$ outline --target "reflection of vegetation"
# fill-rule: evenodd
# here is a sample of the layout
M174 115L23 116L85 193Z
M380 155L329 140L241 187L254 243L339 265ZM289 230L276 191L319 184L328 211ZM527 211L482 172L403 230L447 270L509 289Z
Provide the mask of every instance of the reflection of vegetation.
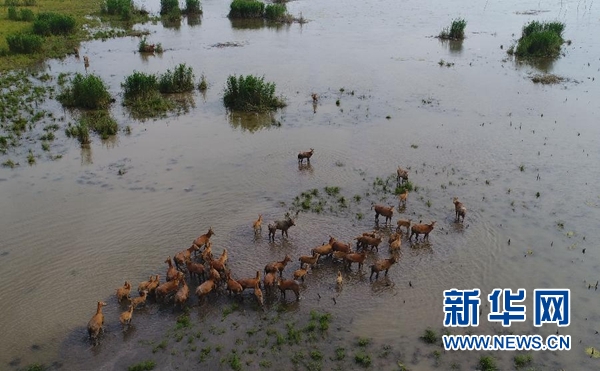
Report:
M224 103L226 107L235 110L254 112L264 112L284 107L287 104L280 98L275 96L276 83L265 82L263 77L258 77L251 75L241 76L230 75L227 80L227 84L224 95Z
M465 20L460 18L458 18L453 20L451 26L444 28L440 33L438 38L442 39L461 40L464 39L464 30L467 24Z
M513 53L519 57L557 57L560 53L560 49L563 42L562 34L565 27L564 23L556 22L542 22L532 21L523 28L522 36L519 40L516 48Z
M273 115L270 113L258 113L246 112L232 111L228 114L227 118L230 125L235 128L239 128L243 130L251 132L255 132L259 130L269 128L273 126L278 126L280 125Z

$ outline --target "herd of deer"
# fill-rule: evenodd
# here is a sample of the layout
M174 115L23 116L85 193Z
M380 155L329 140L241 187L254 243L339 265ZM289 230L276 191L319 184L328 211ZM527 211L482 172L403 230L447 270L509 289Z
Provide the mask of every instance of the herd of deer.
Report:
M234 280L228 265L228 252L225 248L218 259L213 258L211 238L215 234L211 226L208 232L195 239L190 247L164 260L168 267L165 277L165 282L161 283L159 274L150 276L148 281L141 282L138 286L138 297L130 297L132 287L129 281L116 290L117 302L129 301L128 309L120 314L119 319L125 331L131 322L134 310L139 306L145 305L147 297L153 297L156 302L166 303L172 299L175 306L184 307L189 298L190 289L186 281L186 272L189 276L189 282L196 280L198 284L195 290L200 302L209 294L222 288L229 294L243 298L242 294L247 289L251 289L260 307L264 305L263 288L267 295L273 295L277 287L285 300L286 291L293 291L297 301L300 297L300 280L304 282L310 268L315 268L321 259L329 258L331 262L342 262L345 270L350 270L353 263L358 264L358 269L362 270L368 251L378 250L383 238L376 232L365 232L354 238L357 247L353 251L351 244L342 242L331 236L328 242L311 249L311 255L299 256L300 267L293 272L292 279L284 279L283 274L287 264L293 259L287 254L282 260L268 263L263 269L264 275L261 289L261 271L257 269L255 277ZM409 242L415 234L417 240L421 234L428 240L429 233L433 230L436 222L411 225L411 220L399 219L396 230L389 238L390 257L378 260L370 266L370 279L382 272L387 276L389 269L398 262L401 243L402 227L406 228L406 234L410 231ZM98 301L96 313L88 323L88 335L95 345L99 335L103 331L104 317L102 309L107 303ZM268 224L269 241L274 241L276 231L281 230L282 236L288 237L288 229L296 225L294 219L287 214L285 219ZM395 206L373 205L376 224L381 214L386 218L386 224L391 222L394 212ZM466 207L455 196L454 201L456 221L464 220L466 213ZM261 234L263 218L260 213L252 225L255 235ZM398 167L397 172L397 180L400 184L408 180L408 171ZM309 162L315 150L298 153L299 163L305 159ZM335 283L339 289L343 283L342 271L338 269ZM408 190L399 195L399 202L407 203Z

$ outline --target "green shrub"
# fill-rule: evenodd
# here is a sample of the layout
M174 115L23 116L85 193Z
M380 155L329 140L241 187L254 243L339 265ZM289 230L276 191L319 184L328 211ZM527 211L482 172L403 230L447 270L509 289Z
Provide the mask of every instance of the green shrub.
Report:
M264 14L265 8L265 4L259 1L255 0L233 0L230 6L229 18L262 18Z
M179 93L192 91L194 88L194 76L192 68L183 63L178 65L174 70L175 71L168 70L160 76L159 83L159 91L162 93Z
M180 12L178 0L161 0L161 7L160 14L163 15L168 14L172 14L172 11L176 9Z
M91 109L103 109L108 107L111 102L111 97L104 83L101 78L95 75L88 75L84 76L78 72L72 80L70 86L64 89L58 97L58 99L64 106L71 107L77 107Z
M242 76L237 77L234 75L230 75L227 80L227 84L224 95L224 103L227 108L245 111L255 111L262 112L277 109L285 106L285 102L279 98L275 96L275 89L276 87L274 83L266 83L263 76L259 78L252 75Z
M11 34L6 36L6 40L10 51L14 53L29 54L39 52L42 48L43 42L43 38L37 35L28 34L20 33L15 34Z
M19 20L19 16L18 15L17 10L14 6L10 6L7 10L9 20L17 21Z
M69 34L75 31L76 23L75 19L72 16L61 14L46 12L44 13L39 13L37 18L33 24L33 29L34 33L42 36L57 35L64 35Z
M95 111L86 112L81 118L79 122L89 128L96 133L100 135L102 139L108 139L109 136L116 135L118 131L118 125L116 121L111 117L108 111L104 110L99 110Z
M30 9L21 9L20 12L20 20L23 21L27 22L31 22L35 20L35 16L32 10Z
M287 9L285 4L270 4L266 6L265 11L265 18L269 19L270 20L279 20L283 18L284 18L287 13Z
M516 48L513 53L519 57L557 57L560 53L561 46L563 42L562 34L565 27L564 23L556 22L542 22L532 21L523 28L522 36L519 40Z
M460 40L464 39L464 30L466 26L467 22L462 18L458 18L453 20L451 26L446 28L440 33L439 37L443 39L447 39Z
M201 5L199 0L186 0L186 4L185 13L188 14L201 14L202 12Z

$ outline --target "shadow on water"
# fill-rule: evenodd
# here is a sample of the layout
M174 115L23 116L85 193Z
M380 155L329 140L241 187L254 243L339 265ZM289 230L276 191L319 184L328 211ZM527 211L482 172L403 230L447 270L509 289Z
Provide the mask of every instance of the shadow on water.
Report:
M264 20L265 19L230 19L231 25L232 28L242 30L247 29L260 29L264 28L273 29L277 31L290 29L291 24Z
M232 128L241 129L244 131L248 131L252 133L256 132L262 129L266 129L279 125L273 114L274 113L256 113L240 112L230 111L227 116L227 120Z

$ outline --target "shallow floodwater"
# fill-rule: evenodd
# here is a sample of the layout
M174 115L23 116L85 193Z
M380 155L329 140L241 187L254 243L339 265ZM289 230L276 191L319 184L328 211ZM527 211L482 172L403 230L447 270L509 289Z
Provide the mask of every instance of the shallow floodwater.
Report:
M0 295L0 369L15 369L36 361L68 369L120 369L153 355L139 341L161 338L179 312L152 304L134 317L135 330L123 336L117 317L124 308L117 305L113 292L127 279L135 285L155 273L165 274L164 258L188 247L193 239L214 227L213 250L218 254L227 247L234 278L250 277L267 263L289 254L294 258L283 274L289 278L298 265L297 258L333 235L345 241L374 228L371 202L398 204L394 196L374 193L373 181L393 174L397 166L410 167L410 179L418 188L395 218L438 222L427 244L411 244L404 237L400 262L390 270L388 278L369 283L368 264L388 255L387 243L369 257L361 275L354 266L340 292L334 286L338 266L327 261L308 275L298 304L287 305L287 317L302 316L314 309L331 311L339 338L368 337L395 347L411 370L435 369L430 353L438 348L418 340L427 326L442 331L442 290L481 288L483 313L488 313L486 296L495 288L527 289L528 321L509 328L514 334L554 334L557 326L532 327L533 288L571 288L572 324L558 332L573 335L571 352L535 352L533 364L541 369L594 370L600 365L583 353L586 346L600 347L598 303L600 293L587 285L597 283L600 254L597 247L600 212L600 128L597 124L600 74L598 13L590 1L490 1L486 2L450 1L428 4L418 1L289 2L288 11L311 20L308 24L276 27L247 27L227 20L228 3L207 0L200 24L165 29L161 24L137 26L152 31L148 41L166 46L163 56L142 57L136 51L138 38L88 42L80 49L90 57L90 70L108 82L112 95L119 95L121 81L135 70L158 73L184 62L209 79L207 94L194 93L194 108L182 116L142 122L131 120L118 99L112 111L122 128L130 124L133 133L103 142L95 136L90 150L82 150L74 140L56 144L64 158L0 172L0 281L5 285ZM504 53L527 21L557 19L566 23L564 56L541 67L569 80L554 86L535 85L528 77L540 68L515 62ZM269 118L229 114L222 106L222 90L228 74L258 74L275 83L289 105ZM274 244L267 241L266 223L282 217L297 195L306 190L337 185L348 200L359 194L362 199L337 212L301 213L284 243L278 233ZM106 333L100 346L92 349L86 339L86 326L99 300L105 301ZM191 320L211 322L231 300L223 295L198 307L196 298L191 299ZM468 21L463 44L444 43L432 37L459 15ZM454 362L473 370L481 353L443 353L441 370ZM82 63L73 58L47 63L51 74L85 71ZM464 224L454 223L453 196L459 196L469 210ZM477 334L507 333L499 324L490 324L483 314ZM255 302L245 299L240 322L257 320ZM250 225L260 212L266 220L262 236L255 239ZM310 167L297 165L296 153L315 148ZM495 353L502 370L512 368L512 352ZM381 362L382 369L396 369L396 359ZM274 312L279 299L271 299L265 310ZM158 2L145 2L146 10L158 11ZM315 111L309 94L321 96ZM219 48L214 44L232 42L240 46ZM439 67L440 59L454 64L450 67ZM216 361L210 368L228 367ZM516 14L532 10L537 14Z

